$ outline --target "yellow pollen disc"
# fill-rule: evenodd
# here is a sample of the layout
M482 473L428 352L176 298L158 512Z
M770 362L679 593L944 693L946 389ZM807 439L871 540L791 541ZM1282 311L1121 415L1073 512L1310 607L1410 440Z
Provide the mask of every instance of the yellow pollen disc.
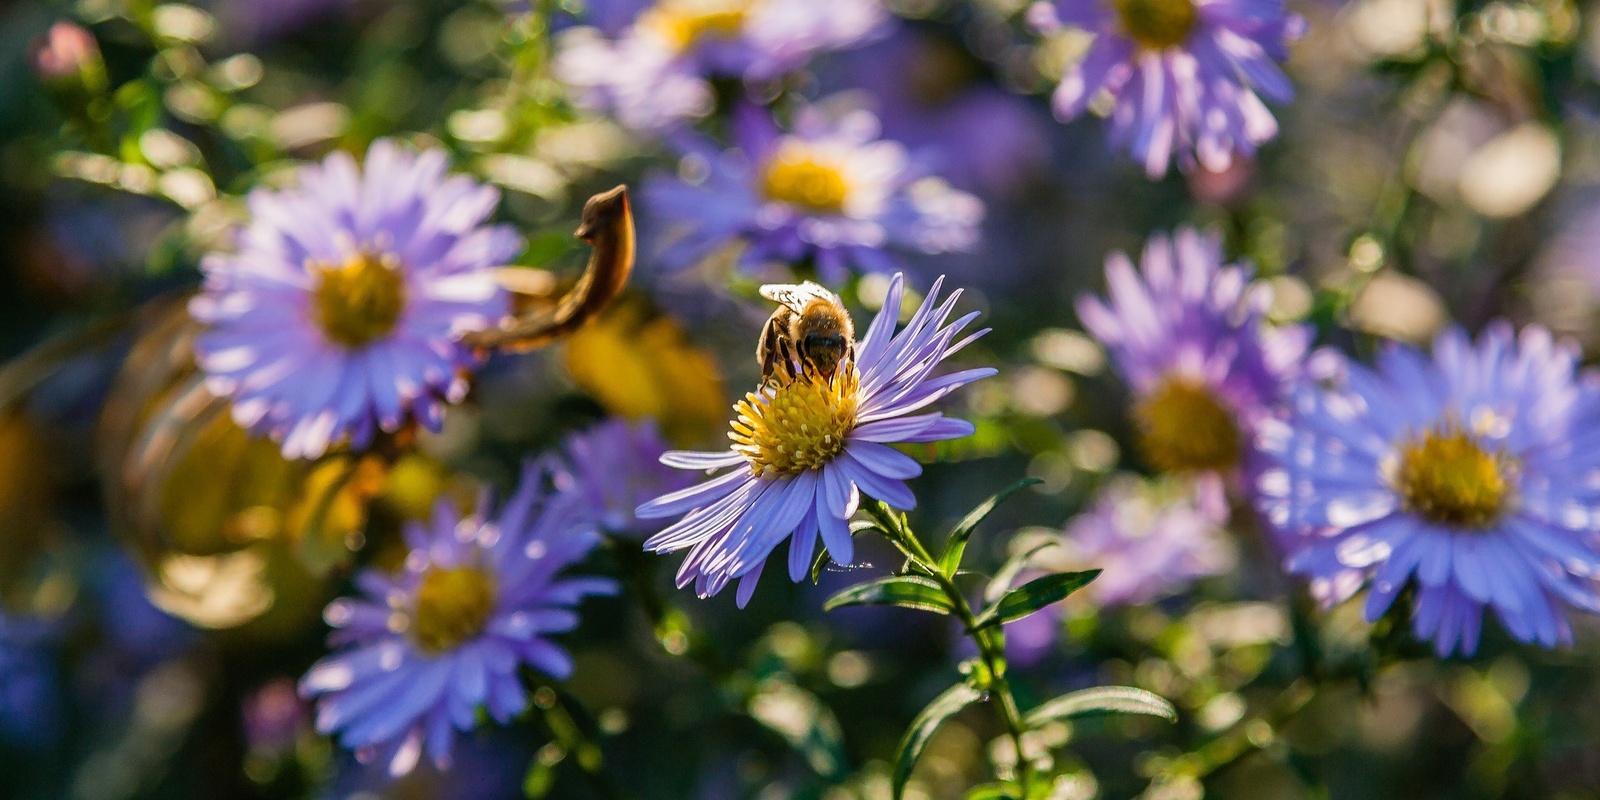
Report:
M1182 44L1187 38L1198 19L1194 0L1116 0L1116 6L1125 30L1129 36L1148 49L1161 50Z
M756 476L783 477L822 467L844 450L846 438L855 426L858 401L859 378L853 366L843 363L828 380L808 367L797 377L749 394L734 407L738 414L729 433L735 450L745 454Z
M1510 491L1507 474L1509 464L1503 454L1487 451L1471 436L1456 425L1448 424L1439 430L1428 432L1401 449L1393 481L1406 507L1434 522L1453 526L1479 528L1489 525L1498 518L1508 499Z
M419 646L426 652L439 653L451 650L482 632L494 605L495 587L492 577L481 569L466 566L453 568L432 568L423 575L416 594L411 630Z
M762 179L762 193L770 200L787 203L814 213L838 214L842 211L850 193L850 186L845 176L843 166L802 146L783 146L766 167Z
M1238 462L1241 449L1241 434L1233 414L1205 384L1195 380L1179 377L1169 377L1136 404L1133 410L1140 446L1151 464L1163 471L1178 472L1230 468Z
M682 51L706 40L736 38L743 30L752 2L748 0L667 0L642 13L639 24L656 33L675 50Z
M329 340L352 349L360 348L393 330L405 306L406 290L404 278L394 257L358 253L339 265L311 264L311 271L317 281L313 291L315 320Z

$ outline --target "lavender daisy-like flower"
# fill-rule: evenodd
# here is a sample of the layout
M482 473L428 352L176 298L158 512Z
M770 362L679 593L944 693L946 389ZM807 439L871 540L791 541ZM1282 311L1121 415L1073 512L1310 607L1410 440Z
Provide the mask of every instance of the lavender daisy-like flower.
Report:
M1330 386L1309 382L1297 390L1291 416L1264 424L1258 444L1272 463L1258 478L1258 507L1289 544L1288 569L1309 576L1325 602L1342 601L1367 584L1366 617L1375 622L1410 588L1415 636L1432 641L1440 657L1477 650L1485 609L1491 609L1514 638L1550 647L1572 641L1564 606L1600 612L1600 594L1593 577L1600 572L1600 493L1594 481L1600 462L1600 386L1593 375L1577 375L1577 348L1558 345L1544 328L1528 327L1518 337L1506 323L1495 323L1474 343L1458 328L1437 337L1431 358L1409 347L1391 344L1379 354L1376 370L1352 364Z
M800 67L816 52L841 49L864 41L885 30L890 17L879 0L660 0L638 14L630 25L613 36L593 27L580 27L563 32L554 69L562 81L575 90L578 104L614 115L623 124L636 129L657 131L709 113L714 106L711 78L732 78L753 81L769 80Z
M1150 464L1165 471L1228 477L1242 465L1255 424L1283 400L1288 381L1306 349L1310 331L1302 327L1270 327L1263 316L1270 298L1264 285L1252 284L1247 267L1222 264L1220 238L1181 227L1172 239L1159 235L1151 237L1144 252L1140 272L1122 252L1109 256L1106 270L1111 303L1087 296L1079 299L1076 310L1084 326L1108 348L1118 370L1135 394L1132 412L1140 448Z
M693 480L693 475L662 465L660 458L669 448L653 420L629 421L619 418L612 418L589 429L568 436L558 452L544 462L557 486L583 496L582 512L590 515L604 533L627 537L644 537L661 529L663 523L637 518L634 513L637 506L660 495L687 487Z
M984 210L981 201L916 168L901 144L879 138L877 118L859 109L833 115L816 106L797 114L794 133L781 133L767 112L747 106L739 108L731 122L736 149L722 153L703 145L685 159L706 173L693 182L677 177L647 181L642 194L649 209L668 231L669 244L661 259L665 269L684 269L735 243L743 246L740 265L752 269L774 262L789 264L811 261L825 281L842 281L850 270L890 272L899 265L892 252L938 253L971 249L976 244Z
M412 523L404 533L410 552L398 574L368 569L356 577L362 597L338 599L327 607L324 619L335 628L328 641L340 651L317 662L300 682L301 695L318 698L316 728L323 734L335 733L365 761L381 756L392 776L408 773L425 753L441 769L448 767L457 732L472 729L480 706L502 725L524 709L528 698L516 672L527 664L554 678L565 679L573 669L569 655L546 637L577 627L575 608L584 596L615 593L615 582L601 578L561 578L557 574L585 557L602 539L586 519L579 494L546 492L541 468L526 464L519 487L492 519L473 515L459 520L446 500L438 504L431 525Z
M1165 173L1174 155L1185 170L1198 162L1213 170L1225 169L1235 154L1248 155L1277 133L1277 122L1260 97L1286 103L1293 98L1293 87L1277 64L1288 58L1288 44L1304 33L1304 19L1285 10L1281 0L1046 0L1030 8L1030 21L1044 33L1070 26L1089 32L1094 39L1082 59L1068 68L1052 99L1058 118L1072 120L1087 108L1104 109L1110 118L1113 144L1127 148L1153 178Z
M1100 578L1086 589L1089 597L1104 607L1147 603L1180 590L1199 578L1221 574L1231 569L1236 555L1222 528L1225 518L1184 492L1158 487L1146 487L1135 480L1112 483L1099 496L1091 508L1070 522L1063 533L1063 547L1042 552L1038 563L1055 572L1092 566L1103 570Z
M811 364L791 364L791 379L772 382L740 401L730 435L734 445L725 452L668 452L661 462L688 470L730 469L720 476L642 505L636 512L641 519L687 515L648 540L644 547L653 552L689 551L676 577L680 587L693 583L701 598L715 594L737 577L739 606L747 604L770 553L789 538L788 572L798 582L810 569L819 536L831 559L845 565L854 559L849 523L863 492L896 508L912 509L917 501L904 481L921 474L921 465L889 444L939 441L970 435L975 428L966 421L944 417L940 412L915 413L970 382L995 374L994 368L976 368L933 377L938 364L987 331L978 331L953 344L953 338L978 316L975 311L946 324L960 291L938 301L939 281L898 335L894 330L903 292L903 275L895 275L882 308L854 349L854 361L842 360L831 376L823 376Z
M362 167L342 151L299 171L298 188L280 191L258 189L249 196L250 223L239 236L237 252L209 254L203 262L205 290L190 303L191 314L211 328L196 341L196 357L212 392L231 399L233 417L241 426L280 441L286 458L315 457L345 436L356 449L368 446L377 430L393 432L410 419L437 431L445 404L461 401L468 387L462 372L476 363L473 353L456 341L463 332L487 327L508 312L508 299L490 269L507 263L522 248L521 238L507 225L483 225L498 203L498 191L463 176L448 176L448 157L441 149L410 153L390 140L373 143Z

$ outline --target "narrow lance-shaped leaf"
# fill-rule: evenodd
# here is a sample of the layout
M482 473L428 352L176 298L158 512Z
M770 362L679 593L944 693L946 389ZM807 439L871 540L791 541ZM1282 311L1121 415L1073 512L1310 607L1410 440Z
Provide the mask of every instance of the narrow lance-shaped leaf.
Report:
M953 528L939 560L938 567L946 576L953 576L960 567L968 541L977 526L1002 503L1021 489L1043 482L1035 478L1025 478L1014 483L993 495L975 508Z
M1026 568L1034 555L1043 550L1058 545L1055 539L1046 539L1011 557L1002 566L985 588L984 601L988 603L996 602L1011 588L1011 584L1022 570Z
M992 624L1002 624L1025 617L1045 607L1061 600L1093 581L1102 572L1096 569L1080 572L1058 573L1040 577L1006 593L1001 599L977 617L975 626L980 628Z
M892 794L894 800L900 800L917 760L939 726L947 719L982 697L982 693L965 683L961 683L953 686L933 700L912 722L901 744L893 773Z
M1167 700L1146 690L1125 686L1102 686L1072 692L1050 700L1036 708L1026 716L1025 722L1029 728L1036 728L1051 721L1107 714L1140 714L1161 717L1170 721L1176 721L1176 709Z
M876 580L845 589L827 600L824 606L825 612L841 607L859 605L891 605L944 614L950 613L955 608L940 586L929 578L911 575L901 575Z

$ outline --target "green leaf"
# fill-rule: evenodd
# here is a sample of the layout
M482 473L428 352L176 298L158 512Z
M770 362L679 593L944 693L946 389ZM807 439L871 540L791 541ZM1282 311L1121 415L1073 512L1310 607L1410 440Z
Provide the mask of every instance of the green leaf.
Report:
M832 711L816 696L785 679L777 678L763 681L749 700L748 711L751 717L783 739L802 756L817 774L830 782L843 779L846 764L841 726Z
M1009 591L1018 574L1027 567L1033 556L1044 549L1057 546L1058 542L1053 538L1047 538L1009 558L985 588L984 601L991 604L997 601Z
M990 783L973 787L966 796L965 800L1022 800L1022 795L1016 786L1008 783Z
M1090 583L1100 574L1101 570L1095 569L1079 572L1058 573L1040 577L1006 593L999 601L980 614L975 621L975 628L980 628L993 624L1002 624L1025 617L1045 607L1061 600Z
M968 540L976 527L1003 502L1023 488L1042 483L1041 479L1025 478L1014 483L993 495L975 508L952 529L938 563L939 568L946 576L953 576L960 567Z
M1024 721L1031 730L1052 721L1108 714L1143 714L1175 721L1177 717L1176 709L1164 698L1145 690L1127 686L1101 686L1069 693L1050 700L1027 714Z
M933 700L912 722L901 744L892 779L892 795L895 800L900 800L917 760L937 729L943 722L983 696L979 691L963 682L953 686Z
M928 578L911 575L901 575L876 580L843 590L826 601L823 610L828 611L847 606L862 605L891 605L944 614L954 611L954 606L936 582Z

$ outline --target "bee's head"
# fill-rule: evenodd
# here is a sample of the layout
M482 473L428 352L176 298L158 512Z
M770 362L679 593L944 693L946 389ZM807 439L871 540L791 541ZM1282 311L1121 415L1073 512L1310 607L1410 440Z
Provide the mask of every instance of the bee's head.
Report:
M629 206L628 194L625 185L619 185L611 190L594 195L585 203L579 226L575 232L575 236L586 241L592 240L600 231L627 214Z

